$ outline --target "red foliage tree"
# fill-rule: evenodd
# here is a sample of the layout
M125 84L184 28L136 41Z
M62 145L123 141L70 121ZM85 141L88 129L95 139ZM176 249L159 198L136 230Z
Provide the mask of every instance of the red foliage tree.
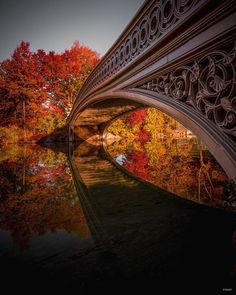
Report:
M70 50L65 50L65 52L58 54L52 51L45 55L40 51L38 53L39 57L42 61L42 73L45 78L45 87L47 91L50 95L51 100L67 114L82 85L87 77L95 66L99 61L99 57L96 52L84 46L80 45L80 42L75 42Z
M142 151L131 151L127 153L127 158L123 165L124 168L134 175L142 179L149 181L151 181L152 177L149 163L149 159L146 153Z
M35 55L30 51L29 44L30 43L22 42L15 50L11 58L4 61L0 64L1 77L0 82L1 101L1 105L0 109L2 110L1 115L5 114L5 120L1 120L1 124L12 122L13 118L18 125L20 119L22 122L22 127L25 128L26 120L26 106L32 102L37 100L37 104L45 98L45 93L43 89L44 83L44 78L42 74L38 70L39 66L38 61ZM17 113L22 112L22 117L17 119ZM30 117L30 113L27 109L27 113Z
M141 126L137 133L135 134L136 138L135 140L138 142L139 142L143 145L147 143L150 139L150 137L151 137L149 132L143 127L145 126Z
M8 126L11 124L15 124L25 129L26 125L37 126L37 119L46 115L59 116L63 122L69 112L72 104L82 85L85 80L99 60L98 54L94 51L82 45L76 41L71 48L59 54L52 51L46 54L44 50L39 50L36 52L30 52L30 44L26 42L22 42L15 50L11 58L0 63L0 126Z
M141 110L139 110L131 113L125 116L124 121L125 123L131 127L133 127L138 124L140 123L143 124L145 123L145 119L147 114L147 110L143 109Z

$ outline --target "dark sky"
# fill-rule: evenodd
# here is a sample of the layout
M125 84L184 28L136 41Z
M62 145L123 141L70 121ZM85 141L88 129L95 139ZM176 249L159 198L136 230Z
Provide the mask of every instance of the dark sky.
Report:
M103 55L111 46L145 0L47 0L0 0L0 38L0 61L9 57L18 44L23 40L30 42L32 51L41 48L47 50L53 50L60 52L72 45L73 41L77 40L97 51Z

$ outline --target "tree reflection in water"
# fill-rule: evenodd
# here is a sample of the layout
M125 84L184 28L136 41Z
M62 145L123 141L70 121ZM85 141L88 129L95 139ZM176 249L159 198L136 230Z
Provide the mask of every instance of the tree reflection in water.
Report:
M131 290L150 287L150 291L158 285L168 286L170 282L180 282L182 287L183 280L195 284L198 277L198 286L205 290L206 283L212 288L217 281L222 286L225 278L230 282L235 279L235 254L232 242L235 242L235 219L231 213L200 206L179 198L174 198L168 193L130 177L111 163L101 147L91 146L84 141L74 150L72 158L67 159L67 155L37 146L8 146L7 150L0 150L0 232L1 284L7 288L16 285L24 291L27 287L26 281L32 282L27 286L36 286L45 290L67 291L73 289L80 291L84 294L107 290L111 292L115 286L120 289L121 294L128 284ZM163 173L161 180L173 191L178 183L178 189L184 191L185 180L184 176L192 169L193 163L197 162L200 168L199 151L195 147L199 143L193 138L182 138L177 141L173 134L173 140L156 132L156 142L160 136L159 152L151 144L153 138L148 130L143 137L140 126L145 129L139 122L131 128L121 129L127 134L135 128L136 133L124 140L112 144L108 149L113 152L120 164L125 164L141 176L152 182L157 178L158 173L153 167L162 161L173 166L167 167L163 164L159 169L159 174ZM211 184L216 187L210 171L210 185L205 166L199 175L206 182L207 194L211 192ZM213 159L210 157L206 158L206 150L202 147L204 166ZM176 166L179 170L177 175L168 176ZM179 162L185 158L183 177L181 170L183 165ZM169 159L165 154L167 150L170 154ZM182 183L177 182L180 175ZM143 148L149 146L149 152ZM232 193L231 183L228 188ZM206 189L203 184L200 190Z
M111 134L117 136L121 136L121 140L116 141L112 144L107 146L107 150L113 159L130 173L137 177L149 182L160 188L190 200L215 206L235 210L236 206L236 196L232 197L232 191L235 191L235 182L229 179L224 171L216 160L207 149L193 133L182 125L172 118L153 108L147 108L130 113L114 121L106 130L106 135Z
M59 230L64 230L77 236L82 240L88 238L90 235L78 197L76 193L66 156L62 153L56 153L49 149L43 148L37 145L25 145L23 146L9 145L6 151L2 150L0 156L0 229L11 232L12 237L16 245L21 248L27 248L33 235L41 236L49 232L54 233Z

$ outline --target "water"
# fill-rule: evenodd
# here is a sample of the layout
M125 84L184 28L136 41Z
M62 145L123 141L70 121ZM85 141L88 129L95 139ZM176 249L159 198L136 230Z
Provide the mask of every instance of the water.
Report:
M106 136L110 141L109 145L104 145L106 151L118 166L130 174L141 180L145 181L173 194L198 203L230 210L236 211L236 181L229 180L225 172L217 161L199 139L189 130L172 118L157 110L152 108L148 108L126 114L118 120L114 121L106 130ZM111 139L118 135L113 141Z
M235 253L236 239L236 222L234 214L228 211L211 208L210 201L206 205L198 204L194 194L193 201L175 196L180 191L189 194L189 189L182 190L182 182L178 191L173 185L169 192L158 186L156 178L146 179L139 174L133 177L114 164L112 157L129 172L134 172L123 166L130 150L135 151L134 146L130 144L128 150L120 140L115 143L123 144L121 148L114 143L106 147L109 155L102 146L96 147L84 142L73 151L73 156L36 145L10 146L0 152L0 244L1 284L9 289L13 286L27 290L32 282L38 289L65 290L75 289L84 291L101 290L109 293L130 288L134 291L144 288L147 292L150 287L169 289L173 286L182 288L185 283L197 284L196 288L208 288L219 293L224 286L232 286L235 279L236 257ZM197 157L199 151L196 149L190 153L191 157ZM139 180L140 178L152 182L155 186ZM227 181L224 175L217 184ZM214 202L213 206L221 206L222 202ZM207 198L202 196L200 203ZM213 159L207 155L207 159Z

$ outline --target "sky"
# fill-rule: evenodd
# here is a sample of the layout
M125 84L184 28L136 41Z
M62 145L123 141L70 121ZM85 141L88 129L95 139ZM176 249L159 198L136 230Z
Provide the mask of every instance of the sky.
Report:
M0 22L0 61L10 57L15 48L22 40L30 42L32 51L39 49L43 49L47 52L51 50L58 52L62 52L66 49L70 48L74 41L77 40L101 54L101 57L109 49L135 14L145 0L47 0L0 0L0 9L1 13Z

